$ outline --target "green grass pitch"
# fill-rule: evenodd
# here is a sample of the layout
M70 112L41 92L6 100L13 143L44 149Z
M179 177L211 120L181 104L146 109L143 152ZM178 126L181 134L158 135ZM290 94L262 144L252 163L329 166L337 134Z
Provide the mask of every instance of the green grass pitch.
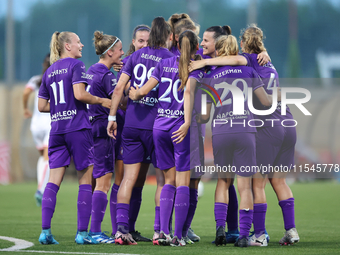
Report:
M59 245L39 245L38 240L41 229L41 208L36 207L33 196L37 185L33 183L26 183L4 186L0 186L0 236L12 237L27 240L35 244L27 250L42 251L38 254L43 254L47 251L64 254L71 252L82 254L118 253L141 254L215 254L312 254L340 254L339 230L340 226L340 184L335 182L298 183L291 186L295 199L296 225L300 236L300 242L292 246L279 246L278 242L283 235L284 231L281 211L274 193L269 184L266 189L268 204L266 223L266 228L270 236L270 242L268 247L258 247L238 248L230 244L224 247L217 247L210 242L215 239L214 202L214 182L205 183L204 196L199 199L197 210L191 227L201 238L201 242L183 247L164 247L154 246L150 243L140 243L136 246L122 246L105 244L88 246L75 245L74 238L76 231L76 207L78 186L75 182L65 181L61 186L57 199L57 206L52 222L52 232ZM138 220L136 224L136 229L146 236L151 238L153 234L154 208L154 198L155 186L147 185L143 191L143 200ZM109 210L107 210L102 227L102 231L111 231ZM11 247L13 243L0 239L0 249ZM0 252L4 254L31 254L26 252Z

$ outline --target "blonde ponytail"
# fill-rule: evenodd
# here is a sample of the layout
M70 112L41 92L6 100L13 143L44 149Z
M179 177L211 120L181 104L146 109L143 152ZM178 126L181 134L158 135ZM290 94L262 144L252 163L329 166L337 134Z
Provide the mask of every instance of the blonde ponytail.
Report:
M60 57L64 50L64 43L70 43L70 38L71 32L59 32L57 31L53 33L50 44L50 63L51 65L55 62L60 59Z
M239 49L236 37L232 35L227 35L229 36L220 36L217 40L215 44L215 48L217 52L218 50L218 56L226 56L237 55L239 50Z

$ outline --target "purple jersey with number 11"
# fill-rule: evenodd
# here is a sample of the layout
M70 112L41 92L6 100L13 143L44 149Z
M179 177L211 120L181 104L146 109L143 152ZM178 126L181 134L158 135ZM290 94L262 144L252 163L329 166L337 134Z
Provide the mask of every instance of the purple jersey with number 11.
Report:
M131 86L135 87L137 86L141 87L147 82L151 75L156 65L163 59L169 58L174 56L169 50L165 48L161 48L157 49L149 47L145 47L133 53L124 67L122 72L126 74L131 77ZM144 97L141 100L133 101L129 99L126 112L126 117L124 127L137 128L141 129L152 130L154 121L157 114L157 110L158 96L157 87L156 87L151 91Z
M85 65L79 60L71 58L63 58L51 65L44 74L39 92L39 97L50 101L51 129L51 134L63 134L83 129L91 129L91 127L88 116L86 104L79 101L74 97L73 86L75 84L82 83L87 84Z

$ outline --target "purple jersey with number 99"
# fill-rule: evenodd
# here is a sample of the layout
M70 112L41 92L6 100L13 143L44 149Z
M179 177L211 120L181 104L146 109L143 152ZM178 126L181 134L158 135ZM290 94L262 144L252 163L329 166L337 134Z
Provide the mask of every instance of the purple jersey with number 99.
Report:
M64 58L57 61L50 66L44 74L39 92L39 97L50 101L51 129L51 134L63 134L83 129L91 129L91 127L88 116L86 104L79 101L74 97L73 86L75 84L82 83L87 84L85 64L82 61L71 58Z
M151 75L155 67L162 59L169 58L174 56L169 50L165 48L161 48L157 49L149 47L145 47L133 53L124 67L122 72L126 74L131 77L131 86L135 87L137 86L141 87L147 82ZM133 101L129 99L126 112L126 116L125 123L124 127L129 127L150 130L152 130L154 121L157 114L157 110L158 96L157 87L152 90L144 97L141 100Z

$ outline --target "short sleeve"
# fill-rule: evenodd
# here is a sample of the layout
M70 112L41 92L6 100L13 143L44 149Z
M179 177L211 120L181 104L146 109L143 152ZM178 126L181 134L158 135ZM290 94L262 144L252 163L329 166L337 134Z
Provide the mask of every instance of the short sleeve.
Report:
M103 79L103 86L106 94L109 96L112 94L117 84L117 80L115 75L111 72L107 74L106 74Z
M253 91L254 91L259 88L264 86L264 84L262 80L258 74L253 68L252 70L252 83Z
M196 80L198 82L199 82L203 79L204 75L204 70L202 69L197 69L199 70L195 70L190 73L189 72L189 77L187 78L192 78Z
M158 81L159 83L161 80L161 79L163 72L162 73L163 67L162 69L163 64L163 60L159 62L154 69L151 76L152 77Z
M87 84L86 73L86 69L84 64L81 61L73 67L72 74L72 85L79 83L83 83Z
M46 86L45 76L44 74L41 85L39 89L38 97L41 98L48 100L50 99L50 95L48 90Z
M129 58L127 62L123 67L121 72L126 74L127 75L131 77L133 73L134 63L133 65L133 60L136 55L137 52L134 52Z
M39 88L37 82L38 84L39 78L42 76L33 76L27 83L25 87L28 88L29 88L34 91L38 89Z

